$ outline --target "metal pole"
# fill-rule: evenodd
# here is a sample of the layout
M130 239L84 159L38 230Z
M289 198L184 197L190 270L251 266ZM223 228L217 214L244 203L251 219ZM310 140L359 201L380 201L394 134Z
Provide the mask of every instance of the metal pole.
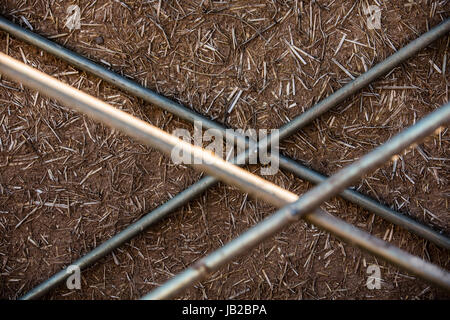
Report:
M45 38L16 25L0 16L0 28L18 38L42 49L83 70L91 73L131 94L135 95L166 110L175 114L181 118L191 122L199 121L207 128L213 128L225 135L225 127L191 110L162 96L79 55ZM293 120L280 129L280 135L275 139L282 139L287 137L300 129L377 78L386 73L434 41L450 31L450 18L442 23L409 44L359 77ZM345 191L342 197L353 202L393 223L403 227L446 249L450 249L450 239L419 223L369 198L352 191ZM280 166L285 169L295 174L300 178L316 184L326 178L320 174L280 154ZM233 132L233 139L244 141L248 138ZM194 197L194 192L190 198L188 192L185 197L186 202ZM199 182L203 186L208 184L206 180ZM193 186L191 191L195 191L197 187Z
M450 273L427 263L421 259L409 254L326 213L317 209L321 203L328 200L350 184L354 179L359 178L372 169L382 164L390 158L450 121L450 103L449 103L425 117L413 126L401 132L387 142L367 154L352 164L342 169L332 176L302 195L294 202L287 205L237 238L197 262L192 266L165 283L142 298L147 300L172 298L178 293L190 286L232 259L241 254L248 251L289 224L301 217L312 223L316 224L337 236L415 274L420 277L450 290ZM358 235L356 242L348 235ZM318 225L316 220L320 220Z
M304 208L313 210L315 191L327 183L321 184L300 197L223 160L201 148L193 146L149 124L63 83L4 54L0 54L0 72L7 76L96 119L137 139L170 155L173 148L179 148L203 163L194 166L225 181L278 207L295 202L292 207L296 210ZM430 129L436 129L450 119L450 105L447 105L418 123L415 127L420 126L415 130L409 129L402 139L393 139L394 142L383 148L381 156L368 155L349 167L354 169L345 171L349 178L353 179L368 172L374 165L370 165L370 159L374 159L376 164L388 158L417 139L430 133ZM431 282L450 290L450 274L436 266L432 265L405 252L401 255L397 252L388 253L390 246L379 247L374 254L378 254L412 273L418 275ZM269 219L270 223L263 224L267 229L264 237L271 234L289 222L298 220L299 214L294 215L292 209L282 210ZM354 242L362 245L365 250L373 251L377 244L367 245L367 240L359 239L361 234L348 234L342 230L346 237ZM328 178L334 187L326 192L331 196L352 181L345 181L345 177L338 179ZM328 227L321 217L320 210L316 211L307 215L311 221ZM338 224L336 221L332 223L335 229L340 225L348 225L342 221ZM396 256L396 260L391 261L392 256ZM365 236L371 237L361 230ZM347 231L353 230L350 226ZM355 172L357 166L359 173ZM326 196L320 195L327 200Z

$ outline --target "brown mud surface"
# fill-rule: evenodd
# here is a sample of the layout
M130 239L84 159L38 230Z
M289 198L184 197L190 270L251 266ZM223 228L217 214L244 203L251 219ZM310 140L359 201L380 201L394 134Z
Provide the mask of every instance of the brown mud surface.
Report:
M364 10L367 1L182 1L118 1L2 0L0 14L106 66L231 128L275 129L301 113L449 16L449 1L381 1L381 30L368 30ZM190 168L175 166L166 156L3 77L0 82L0 299L16 299L198 180L202 176ZM200 299L449 299L448 294L312 226L300 221L230 263L182 294L179 298ZM223 184L219 184L81 273L83 289L71 291L62 286L46 295L45 299L137 299L274 212L274 208ZM300 132L280 143L283 153L327 175L337 171L448 101L449 36L447 35L323 116ZM431 137L399 159L394 172L392 161L367 176L355 187L361 192L446 234L450 234L449 189L450 131L446 128L438 135ZM0 50L171 133L176 128L192 128L189 124L37 49L0 32ZM445 269L450 270L450 256L448 252L340 198L333 198L321 207L362 229ZM266 178L298 194L305 192L311 185L281 170L277 175ZM75 3L81 8L81 29L70 32L65 26L66 8ZM378 290L366 289L367 267L370 263L381 266L382 287ZM231 113L227 112L234 96L240 89L243 93ZM293 53L292 44L307 53ZM259 173L258 166L249 166L252 172Z

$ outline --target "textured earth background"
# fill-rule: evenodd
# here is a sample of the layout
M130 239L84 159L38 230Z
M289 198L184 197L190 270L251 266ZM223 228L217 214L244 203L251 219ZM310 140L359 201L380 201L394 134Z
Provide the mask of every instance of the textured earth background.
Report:
M0 14L156 91L232 128L276 129L449 16L450 1L348 1L338 0L310 1L209 1L3 0L0 4ZM3 77L0 81L0 298L14 300L199 179L201 175L191 169L175 165L157 151L142 145ZM184 293L178 298L211 299L449 299L448 294L303 222L298 222L219 270ZM208 253L220 247L273 212L274 208L221 183L82 272L82 289L71 291L62 286L46 295L45 299L136 299L172 277ZM283 153L325 174L332 174L449 100L449 36L447 35L282 143ZM387 163L355 185L359 191L446 234L450 234L449 189L450 131L446 127L441 133L428 139L393 163ZM176 128L192 128L189 124L37 49L0 32L0 50L171 133ZM449 270L450 256L448 252L340 198L335 198L321 206L331 213L411 253ZM312 186L281 170L276 176L265 177L299 195ZM70 31L65 25L67 8L73 3L81 8L81 30ZM369 4L381 7L381 29L369 31L364 8ZM368 264L378 264L381 268L382 286L380 290L366 289ZM241 89L242 93L234 109L228 113L231 101ZM249 166L249 170L258 174L258 166ZM298 53L293 45L307 53Z

